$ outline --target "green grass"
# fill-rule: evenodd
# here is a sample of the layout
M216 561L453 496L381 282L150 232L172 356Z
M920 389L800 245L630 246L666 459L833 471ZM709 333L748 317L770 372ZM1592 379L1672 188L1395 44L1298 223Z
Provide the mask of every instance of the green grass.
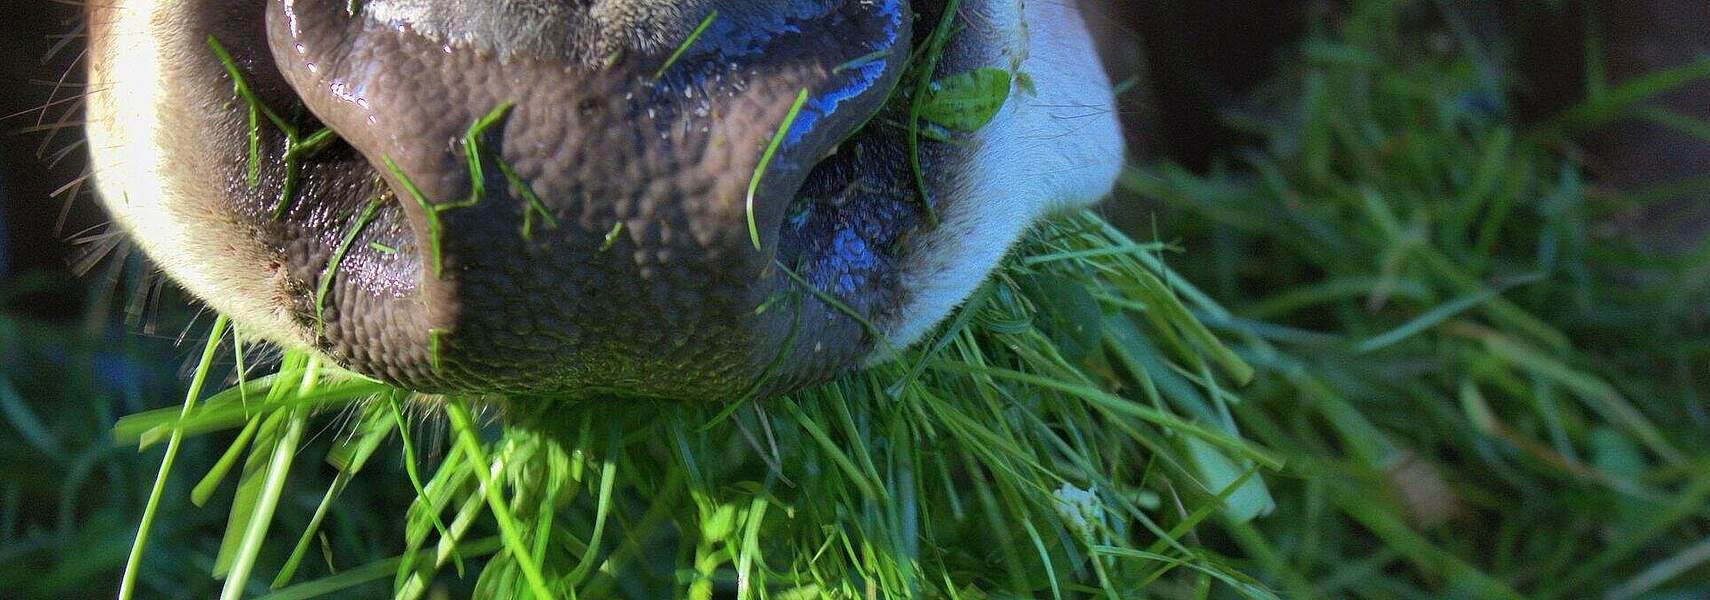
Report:
M1517 597L1688 597L1710 593L1702 550L1693 551L1710 532L1705 492L1710 483L1710 418L1706 418L1704 323L1691 310L1706 300L1699 282L1703 255L1650 255L1596 227L1636 197L1664 200L1683 192L1677 182L1657 182L1658 191L1598 189L1584 180L1563 136L1609 126L1644 111L1645 99L1706 75L1702 61L1605 89L1555 118L1530 126L1478 107L1506 105L1505 88L1485 76L1501 52L1473 47L1432 55L1393 24L1409 3L1374 3L1355 12L1336 36L1315 40L1271 90L1288 101L1282 118L1247 122L1261 150L1237 157L1209 176L1165 165L1132 169L1123 178L1124 195L1159 205L1158 227L1189 250L1171 264L1230 308L1228 316L1202 315L1261 371L1233 415L1262 444L1285 451L1289 465L1278 485L1279 513L1317 516L1294 523L1259 521L1232 541L1287 590L1318 595Z
M765 172L784 141L791 127L809 98L809 91L804 87L798 93L760 158L750 179L745 198L745 209L747 228L750 240L755 250L761 250L760 234L757 227L754 200Z
M1147 508L1167 495L1200 509L1199 520L1220 513L1243 522L1267 511L1271 503L1261 471L1282 467L1278 452L1243 439L1231 421L1195 422L1176 407L1215 412L1231 398L1218 390L1250 376L1251 370L1188 315L1156 258L1096 218L1082 215L1034 232L1034 255L1079 255L1077 260L1014 261L925 350L789 398L720 403L558 404L519 399L497 409L502 417L481 427L472 415L485 404L465 397L413 401L414 405L449 414L454 444L427 483L398 481L416 498L402 521L405 561L353 566L371 575L367 580L308 578L278 592L390 580L405 598L426 589L466 537L494 530L503 547L486 561L474 586L481 593L597 596L623 589L765 597L816 590L850 596L950 595L982 589L1121 597L1145 580L1187 569L1263 596L1265 588L1188 544ZM237 597L263 548L255 541L278 506L279 481L294 470L307 414L345 414L349 423L329 454L367 456L390 435L409 432L388 398L400 392L290 356L281 375L258 378L187 408L162 409L126 417L115 428L122 441L149 444L170 435L199 435L259 426L267 442L249 442L228 533L215 565L225 565L227 596ZM287 573L309 569L302 557L332 502L363 462L333 459L337 474L287 561ZM1138 385L1152 367L1191 372L1204 383L1124 397L1113 390ZM1125 297L1154 308L1133 315L1097 306L1098 295ZM675 553L647 555L642 546L675 545ZM1128 337L1102 342L1106 328L1121 328Z
M168 444L153 486L149 495L119 589L119 597L130 598L134 593L136 574L148 540L150 529L155 519L162 497L165 485L184 438L184 428L175 426L171 432ZM210 334L210 340L203 353L202 364L191 383L181 414L181 418L190 414L194 410L209 371L207 367L219 346L218 341L227 326L227 320L222 315L215 323Z
M227 377L232 338L215 335L190 376L156 368L172 340L101 335L0 313L0 457L0 587L23 597L105 597L130 580L139 594L276 598L568 594L584 597L1014 597L1693 598L1710 594L1710 343L1702 317L1710 244L1675 255L1651 255L1597 227L1613 212L1701 189L1690 181L1617 192L1588 181L1567 136L1636 116L1691 132L1707 124L1648 109L1644 99L1704 75L1697 62L1625 85L1596 83L1586 103L1534 125L1507 116L1508 85L1487 75L1502 53L1473 46L1434 49L1397 23L1417 2L1361 2L1335 27L1321 26L1254 101L1271 111L1230 117L1256 141L1203 175L1166 163L1129 168L1114 202L1146 202L1156 215L1150 236L1138 241L1088 214L1043 224L945 326L893 361L784 398L722 403L548 403L414 396L292 354L270 363L276 374ZM0 286L0 307L52 281ZM184 394L188 382L232 383L224 392ZM793 295L766 306L787 311Z
M937 72L937 66L956 24L956 17L960 12L960 0L949 0L944 4L942 16L935 25L926 43L926 47L911 55L911 61L918 61L911 66L913 87L909 96L908 116L906 122L908 158L916 190L929 224L935 225L938 221L937 212L930 193L921 159L921 124L922 114L928 101L931 84Z
M319 279L315 304L316 338L323 337L325 330L324 310L332 286L337 276L338 271L344 257L355 240L371 221L375 215L380 205L378 198L370 200L341 240L340 244L336 247ZM241 356L241 348L236 353Z
M667 58L655 72L652 78L656 81L662 78L667 71L685 54L715 21L718 16L718 10L711 10L690 33Z
M557 222L529 184L524 181L504 159L495 152L489 152L483 140L487 133L508 115L515 106L508 102L500 105L472 123L461 140L471 180L471 191L469 197L462 202L450 205L437 205L435 209L458 208L474 206L486 195L484 165L490 159L500 171L505 180L525 202L523 222L520 233L523 240L532 240L534 220L537 216L544 220L548 228L557 228Z
M286 138L282 161L285 169L280 186L280 195L271 212L272 219L283 219L294 201L301 173L301 160L319 152L337 138L330 128L323 128L305 137L294 124L270 108L253 92L230 53L217 38L211 35L204 42L218 59L232 81L234 94L247 105L248 153L246 168L248 186L254 188L260 185L262 131L261 124L264 117Z
M426 222L429 251L428 257L435 278L443 278L444 268L442 249L443 229L441 213L447 210L459 208L468 208L479 202L481 195L475 194L463 201L436 204L430 201L418 187L389 156L383 159L388 172L401 184L405 193L421 210ZM482 181L477 177L472 177L471 181Z

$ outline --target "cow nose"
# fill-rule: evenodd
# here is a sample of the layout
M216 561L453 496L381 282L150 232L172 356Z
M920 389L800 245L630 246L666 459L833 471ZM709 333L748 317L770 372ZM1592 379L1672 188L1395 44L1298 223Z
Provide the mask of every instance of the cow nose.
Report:
M275 61L308 110L373 165L379 192L363 218L349 218L327 281L308 311L320 348L349 368L418 390L586 396L605 395L724 399L791 389L860 360L875 342L858 322L799 285L776 256L783 215L810 169L882 106L900 75L909 47L909 12L905 2L780 3L775 11L740 4L699 15L663 15L682 39L666 43L596 44L601 19L565 2L551 28L525 13L478 9L460 19L422 3L375 1L353 16L343 0L277 0L269 4L268 28Z

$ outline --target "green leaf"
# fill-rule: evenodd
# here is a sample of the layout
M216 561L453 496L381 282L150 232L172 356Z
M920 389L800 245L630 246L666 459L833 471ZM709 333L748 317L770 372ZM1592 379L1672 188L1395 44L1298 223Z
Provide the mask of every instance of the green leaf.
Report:
M1008 70L992 67L985 67L934 81L929 89L927 98L921 109L921 117L934 124L958 131L975 131L989 123L1008 100L1012 79Z
M716 542L724 540L736 529L735 506L730 504L722 504L704 521L701 535L704 540Z
M1065 277L1053 275L1040 275L1020 279L1024 292L1037 307L1036 323L1044 334L1054 343L1065 358L1076 362L1098 349L1104 334L1102 310L1098 302L1081 283Z
M1256 468L1248 461L1238 462L1230 458L1220 449L1201 439L1185 435L1182 440L1200 475L1209 494L1221 494L1233 485L1235 489L1224 498L1224 514L1232 520L1243 523L1272 512L1275 508L1275 504L1262 478L1256 476L1243 479L1247 472Z
M1445 303L1427 312L1399 327L1361 342L1354 347L1357 354L1368 354L1385 348L1426 331L1448 320L1497 297L1505 291L1515 286L1536 282L1543 279L1542 275L1534 274L1513 281L1501 287L1483 290L1463 296L1453 301Z

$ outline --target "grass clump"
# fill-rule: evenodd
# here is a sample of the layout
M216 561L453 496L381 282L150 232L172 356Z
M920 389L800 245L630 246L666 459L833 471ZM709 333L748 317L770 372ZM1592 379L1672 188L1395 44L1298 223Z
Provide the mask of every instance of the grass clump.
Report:
M1126 196L1159 206L1158 225L1193 250L1172 261L1182 276L1202 284L1231 311L1201 316L1260 372L1232 413L1253 438L1284 453L1288 465L1273 487L1280 514L1314 516L1303 520L1263 520L1227 531L1247 571L1300 596L1543 598L1691 597L1710 593L1702 542L1710 527L1710 414L1705 403L1704 250L1660 254L1602 225L1642 201L1664 201L1682 195L1681 182L1659 181L1655 190L1612 190L1587 180L1571 136L1646 115L1648 98L1707 75L1702 61L1619 85L1596 81L1582 104L1533 125L1509 115L1509 82L1491 74L1512 72L1499 41L1453 37L1453 29L1412 33L1398 23L1465 19L1444 3L1356 3L1346 20L1314 37L1288 59L1295 67L1268 88L1274 112L1231 115L1258 146L1201 175L1168 164L1132 169L1122 177ZM1420 40L1438 34L1436 51Z
M926 346L889 363L786 398L718 403L553 404L518 400L496 406L469 397L409 401L419 410L449 416L450 443L392 454L411 473L423 452L441 457L433 474L404 486L414 490L399 555L275 589L277 598L387 584L395 597L416 598L445 579L440 569L458 560L483 562L472 591L486 597L572 596L904 597L982 594L1124 597L1152 580L1201 579L1246 596L1269 597L1269 591L1186 538L1198 523L1213 518L1247 521L1271 510L1263 472L1282 467L1278 452L1244 439L1228 415L1232 386L1252 372L1190 315L1197 310L1219 311L1202 297L1184 302L1158 258L1090 214L1056 221L1032 234L1027 255L1047 260L1013 260ZM283 448L297 449L301 420L313 413L344 414L350 423L329 452L336 474L276 582L284 585L310 566L301 560L332 502L364 463L399 445L386 440L409 431L398 409L410 394L289 357L287 370L215 395L192 407L142 413L120 421L120 439L147 443L163 436L260 427L269 442L251 445L240 481L274 482L294 468ZM229 551L228 596L236 598L260 550L250 532L264 532L273 507L240 486L229 529L247 532ZM1186 385L1162 388L1152 383L1173 376ZM268 401L239 406L245 392Z

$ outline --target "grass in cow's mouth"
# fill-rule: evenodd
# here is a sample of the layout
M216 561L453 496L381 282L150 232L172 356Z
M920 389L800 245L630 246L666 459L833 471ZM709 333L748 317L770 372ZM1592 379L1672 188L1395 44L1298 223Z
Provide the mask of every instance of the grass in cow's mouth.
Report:
M623 221L619 221L614 223L612 227L603 237L598 253L604 253L612 248L618 240L618 236L622 233L624 225Z
M932 30L925 47L910 59L918 63L910 66L913 70L913 88L910 92L907 117L905 124L907 135L906 144L911 173L928 225L937 225L938 216L927 184L920 151L921 137L921 121L930 86L937 70L937 66L954 27L960 8L960 0L948 0L943 7L943 14Z
M324 311L328 297L342 262L350 247L375 216L380 206L379 197L370 200L347 231L329 259L326 267L320 277L315 298L315 333L317 340L323 338L325 331Z
M424 216L427 232L429 253L428 260L432 265L432 271L435 278L443 278L442 223L440 213L445 210L472 206L479 201L480 196L472 193L470 198L464 201L448 203L435 204L428 200L424 193L390 157L384 157L383 160L389 173L398 181L405 195L409 196L421 210Z
M747 229L754 250L762 250L760 235L757 225L754 202L763 178L769 166L809 98L809 91L805 87L798 92L759 160L750 178L745 197L745 209Z
M314 155L337 139L333 131L324 127L305 137L295 125L271 109L253 92L231 54L216 37L209 36L205 43L215 55L232 81L234 94L247 105L247 131L248 153L246 167L247 183L252 189L260 185L262 122L264 118L286 137L286 146L282 159L284 170L279 197L271 211L272 219L282 219L288 212L294 200L301 173L301 161Z
M1259 472L1283 466L1277 452L1243 440L1232 419L1189 420L1174 408L1188 402L1207 414L1228 414L1231 390L1253 372L1190 314L1221 310L1201 296L1184 304L1153 246L1135 244L1095 217L1082 214L1034 231L1027 254L1051 260L1013 260L929 344L890 363L787 398L736 403L590 402L575 405L515 399L492 404L468 397L414 398L409 405L449 415L453 442L426 483L411 482L417 498L402 524L409 542L403 555L275 591L280 598L387 580L405 598L425 589L450 561L488 555L476 588L490 592L592 593L645 581L679 583L697 597L733 587L743 598L818 591L852 596L954 594L970 585L1071 594L1092 589L1115 597L1178 568L1194 569L1251 594L1268 592L1180 539L1192 524L1213 517L1245 521L1268 511L1272 502ZM144 445L222 430L245 430L226 456L246 453L226 539L214 562L232 594L244 589L276 511L278 488L289 474L311 414L344 414L350 421L327 456L338 472L276 582L288 583L340 491L380 452L416 453L388 440L409 433L398 407L405 393L291 354L279 374L251 380L194 404L127 416L116 429L122 440ZM1166 500L1192 509L1188 521L1165 527L1149 514ZM1160 367L1197 381L1182 389L1157 388ZM211 338L197 380L206 380L222 340ZM673 545L675 559L647 558L646 547ZM476 535L483 514L497 524L496 538ZM1174 481L1163 490L1147 489L1153 477ZM215 469L201 489L229 475ZM475 410L498 417L479 427Z
M654 73L653 80L657 81L663 78L665 74L695 43L699 39L718 17L718 10L711 10L675 49Z
M483 141L489 130L498 125L514 108L514 103L505 102L475 121L468 129L461 141L471 182L470 197L463 202L453 205L439 205L448 208L475 206L486 194L484 163L489 160L497 167L506 182L524 201L523 222L520 233L523 240L532 240L534 221L537 215L544 220L548 228L556 228L558 223L530 185L520 177L505 159L496 152L489 151Z

